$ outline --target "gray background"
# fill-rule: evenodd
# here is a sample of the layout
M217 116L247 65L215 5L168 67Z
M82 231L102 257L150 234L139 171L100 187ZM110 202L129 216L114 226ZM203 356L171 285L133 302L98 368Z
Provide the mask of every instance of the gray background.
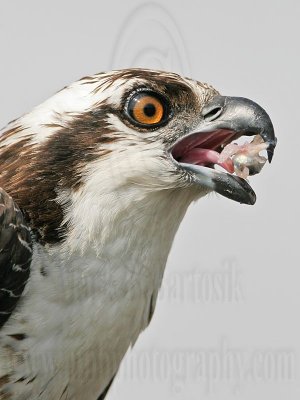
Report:
M169 69L212 84L223 94L250 97L266 108L274 123L279 142L272 166L267 166L259 176L251 180L258 196L257 204L253 207L243 206L214 194L191 207L177 235L169 260L160 299L151 326L140 338L125 360L108 399L230 399L300 399L299 359L300 343L299 308L300 304L299 241L299 186L298 157L300 136L299 127L299 27L300 9L298 1L243 1L239 0L211 1L171 0L154 2L134 1L74 1L2 0L0 4L0 126L24 113L62 87L84 75L100 71L131 66L144 66Z

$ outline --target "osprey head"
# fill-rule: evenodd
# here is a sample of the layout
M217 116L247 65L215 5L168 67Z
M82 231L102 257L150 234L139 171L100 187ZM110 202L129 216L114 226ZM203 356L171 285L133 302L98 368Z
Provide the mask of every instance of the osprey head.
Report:
M190 199L198 198L213 190L229 198L242 203L251 204L255 203L255 195L247 181L233 174L232 164L218 162L219 154L226 145L243 135L260 135L266 144L270 162L276 143L272 124L266 112L255 103L247 99L220 96L218 92L210 86L172 73L139 69L128 69L86 77L64 89L28 114L13 122L1 136L1 156L2 170L0 182L26 212L46 242L56 241L56 236L63 226L74 225L79 213L96 215L104 197L112 209L102 211L111 215L111 221L117 215L116 206L125 211L133 201L137 203L148 194L184 191L190 194ZM219 163L225 171L214 169ZM90 221L87 226L95 225Z

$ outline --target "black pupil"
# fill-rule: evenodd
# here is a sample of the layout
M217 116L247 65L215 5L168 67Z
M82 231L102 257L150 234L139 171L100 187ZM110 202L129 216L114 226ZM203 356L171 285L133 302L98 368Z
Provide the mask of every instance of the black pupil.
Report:
M144 106L144 114L148 117L152 117L154 116L156 112L156 108L154 104L149 103Z

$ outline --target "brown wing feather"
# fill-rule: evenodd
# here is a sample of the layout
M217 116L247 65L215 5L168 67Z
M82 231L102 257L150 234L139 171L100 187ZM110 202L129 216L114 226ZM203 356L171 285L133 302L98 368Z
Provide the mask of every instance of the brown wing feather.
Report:
M8 194L4 190L0 188L0 329L8 319L15 308L21 296L30 274L30 267L32 255L32 244L30 231L19 208Z

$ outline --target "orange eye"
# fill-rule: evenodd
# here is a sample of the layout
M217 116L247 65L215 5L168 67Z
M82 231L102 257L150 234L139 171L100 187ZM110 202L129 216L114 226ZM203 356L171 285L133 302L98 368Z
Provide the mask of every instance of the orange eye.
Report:
M138 93L129 100L127 111L130 117L137 123L141 125L148 126L155 126L165 121L167 116L167 105L162 96L156 94L148 91Z

